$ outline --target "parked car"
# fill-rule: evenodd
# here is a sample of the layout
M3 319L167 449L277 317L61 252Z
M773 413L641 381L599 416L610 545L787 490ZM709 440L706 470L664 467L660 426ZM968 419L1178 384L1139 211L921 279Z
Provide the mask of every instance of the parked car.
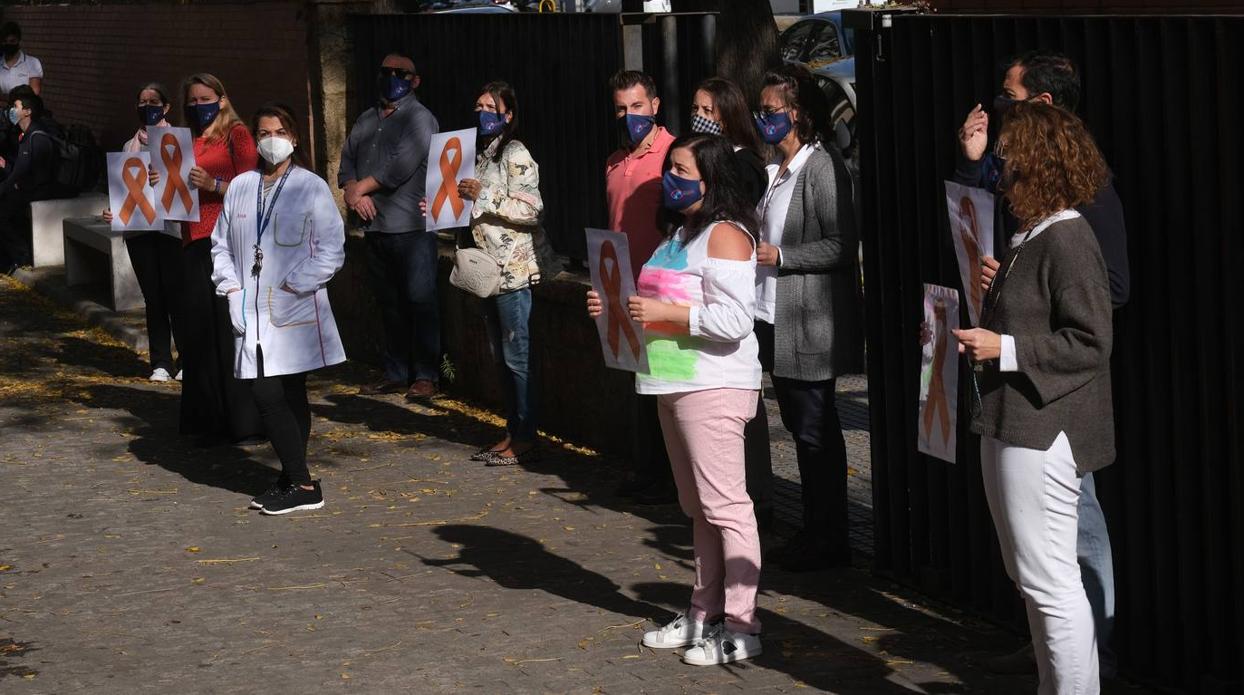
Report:
M803 64L810 69L829 98L832 106L831 113L839 146L850 163L855 157L855 116L856 112L854 32L843 25L841 12L834 11L808 16L791 25L780 36L780 51L784 62Z
M442 0L444 1L423 2L420 7L421 12L435 13L474 14L509 13L519 12L513 3L503 0Z

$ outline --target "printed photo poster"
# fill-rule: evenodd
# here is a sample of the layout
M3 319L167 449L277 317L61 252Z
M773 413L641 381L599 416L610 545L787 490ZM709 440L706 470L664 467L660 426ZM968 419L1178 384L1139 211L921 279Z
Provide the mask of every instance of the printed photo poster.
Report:
M113 214L110 228L115 231L132 230L163 230L164 219L156 205L154 188L149 185L148 167L150 162L149 152L107 153L106 158L108 185L109 207Z
M995 196L983 189L967 187L950 181L945 181L946 198L950 230L958 261L963 289L967 296L969 317L973 326L979 325L984 292L981 288L981 259L986 256L994 256L994 224Z
M956 441L959 350L958 341L951 331L958 328L959 292L953 288L924 284L924 321L930 332L923 336L918 424L918 451L952 463L956 460Z
M173 127L150 127L148 131L148 147L151 165L160 178L155 190L155 200L158 210L165 220L199 222L199 191L190 185L189 171L196 165L193 147L193 135L190 129Z
M425 218L427 231L469 226L473 202L460 197L457 186L461 180L474 178L476 129L457 130L432 135L428 158L425 190L428 202Z
M610 368L647 374L649 370L644 335L643 324L631 320L626 305L630 297L637 294L631 268L627 235L617 232L588 228L586 232L588 259L592 285L601 298L605 310L596 320L605 364Z

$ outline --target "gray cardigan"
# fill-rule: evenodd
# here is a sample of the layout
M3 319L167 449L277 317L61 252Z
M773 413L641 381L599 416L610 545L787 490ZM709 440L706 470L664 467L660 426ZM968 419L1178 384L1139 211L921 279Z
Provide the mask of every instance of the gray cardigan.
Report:
M777 282L774 323L775 338L773 375L806 381L820 381L863 370L863 318L858 257L858 237L850 176L839 154L817 148L799 172L782 233L781 260Z
M1066 433L1080 474L1097 470L1113 462L1115 454L1110 368L1112 341L1112 305L1105 263L1092 229L1082 217L1054 223L1005 260L985 304L980 326L996 333L1014 336L1017 372L1002 372L991 362L978 377L982 407L972 422L971 431L1015 446L1043 450L1050 448L1061 431Z

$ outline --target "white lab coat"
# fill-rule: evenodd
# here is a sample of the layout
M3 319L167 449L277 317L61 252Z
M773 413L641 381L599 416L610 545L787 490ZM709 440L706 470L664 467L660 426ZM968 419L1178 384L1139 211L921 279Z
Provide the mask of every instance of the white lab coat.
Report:
M325 287L344 262L344 223L326 182L306 169L295 167L290 173L260 244L263 257L259 279L251 274L258 226L256 193L263 180L258 170L244 173L232 180L224 198L223 208L212 234L213 279L219 295L224 296L233 288L242 288L246 334L235 337L235 378L252 379L257 377L256 348L262 346L265 376L296 374L343 362L346 358ZM282 290L283 284L295 291Z

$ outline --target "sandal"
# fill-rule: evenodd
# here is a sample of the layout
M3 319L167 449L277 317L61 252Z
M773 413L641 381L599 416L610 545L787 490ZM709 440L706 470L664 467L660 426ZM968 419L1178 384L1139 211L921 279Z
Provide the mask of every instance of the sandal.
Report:
M511 466L535 462L539 459L538 447L533 445L524 452L511 456L505 456L493 451L491 456L485 460L485 467L500 467Z

